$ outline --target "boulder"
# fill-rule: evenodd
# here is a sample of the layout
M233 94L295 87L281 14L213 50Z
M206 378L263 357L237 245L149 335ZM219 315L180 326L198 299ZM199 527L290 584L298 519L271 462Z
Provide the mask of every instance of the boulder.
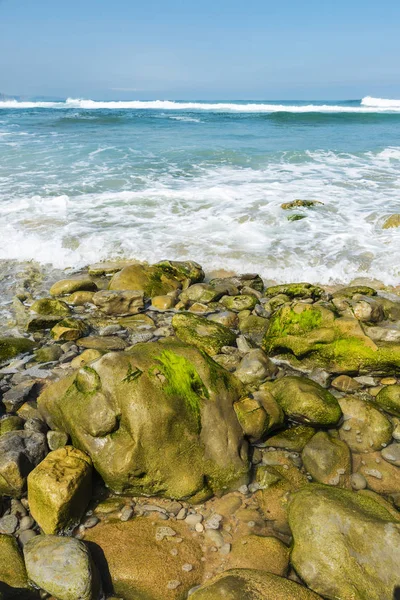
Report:
M243 310L253 310L258 302L258 300L254 295L244 294L242 295L232 296L226 295L221 298L220 303L228 310L239 312Z
M390 506L383 500L378 501L362 492L355 492L317 484L311 484L294 494L289 509L289 523L292 531L294 543L290 562L309 587L329 600L393 600L395 587L400 585L400 576L398 566L400 558L400 523L394 516Z
M219 354L223 346L231 346L235 344L236 336L230 329L218 323L210 321L204 317L199 316L187 313L174 314L172 321L172 325L178 338L183 341L205 351L211 356Z
M286 576L289 564L289 548L278 539L274 537L262 536L252 534L241 537L234 541L231 551L226 560L227 568L232 569L255 569L281 576Z
M29 339L25 338L5 337L0 337L0 362L6 361L19 355L19 354L32 352L36 345L35 343Z
M70 529L79 522L91 498L92 478L92 468L90 458L83 452L71 446L66 446L50 452L46 457L29 475L27 480L28 490L28 498L31 514L45 534L54 534Z
M284 284L267 287L265 291L265 297L272 297L277 296L283 294L291 299L296 298L307 298L318 299L323 294L324 290L317 286L307 283L296 283Z
M39 363L55 362L61 357L63 353L61 347L54 344L50 346L44 346L35 351L34 356L35 361Z
M389 419L373 406L373 404L354 397L345 397L338 400L342 410L344 422L339 431L340 438L345 441L352 451L357 453L372 452L376 450L380 450L391 441L393 427Z
M93 294L92 302L104 313L110 315L115 315L136 314L144 308L144 295L142 291L128 290L117 291L103 290Z
M162 526L162 520L155 523L145 517L138 517L130 521L122 522L117 520L101 523L85 532L85 539L102 573L109 573L108 581L104 581L105 592L112 592L126 600L186 600L189 589L202 582L204 565L201 560L202 554L199 541L192 537L192 533L184 522L174 521L168 529ZM191 565L188 570L183 569L183 565Z
M394 385L385 386L377 395L375 399L377 405L382 409L393 416L400 417L400 385L396 384Z
M0 534L0 598L8 599L23 600L30 597L28 581L24 562L16 540L13 536Z
M109 353L75 373L49 386L38 399L39 408L53 429L63 430L71 436L74 446L89 454L95 467L110 488L118 492L196 499L212 493L222 493L246 481L248 469L247 446L232 406L242 395L241 384L237 379L197 349L170 338L158 342L137 344L128 351Z
M255 398L246 397L234 403L233 407L235 411L238 420L245 434L253 442L260 440L267 432L269 428L269 416L260 402Z
M245 355L236 371L236 375L244 384L253 385L259 384L269 378L272 378L277 372L277 367L266 355L261 349L252 349Z
M19 497L24 493L26 486L26 479L31 470L45 457L46 451L46 437L41 433L23 430L24 431L12 431L0 436L0 494L13 497Z
M191 600L318 600L322 600L320 596L292 581L266 572L253 569L233 569L224 572L196 591L190 597Z
M315 481L326 484L331 485L348 488L350 487L351 461L351 456L349 448L346 443L327 433L319 430L305 446L302 452L302 460L305 468Z
M182 283L186 278L175 270L163 268L159 265L150 266L142 264L134 264L126 267L112 277L109 287L110 290L131 290L142 291L146 297L151 297L167 294L182 287Z
M43 298L36 301L31 305L30 310L38 314L46 316L46 315L61 316L68 316L71 314L71 310L68 305L64 302L56 299L50 298Z
M338 402L333 395L317 383L304 377L286 376L276 381L271 387L271 391L276 400L288 417L293 420L302 423L312 425L329 426L334 425L340 420L342 413Z
M83 542L73 538L48 535L39 535L29 540L25 545L23 550L28 577L34 584L59 600L98 600L100 593L100 582L98 573L87 547Z
M400 344L395 343L383 342L378 345L364 333L359 321L352 317L337 317L332 305L308 304L297 303L291 306L286 305L278 309L271 317L268 328L263 341L263 348L270 355L277 355L289 361L292 366L306 368L320 367L332 373L341 373L374 372L380 374L392 373L400 370Z
M51 334L52 338L56 341L74 341L84 336L88 333L88 327L84 321L74 318L67 318L58 322L51 330Z
M93 296L95 292L93 291L77 291L65 297L65 302L70 305L75 306L83 306L88 303L92 303Z
M78 291L97 291L97 287L95 283L89 278L77 278L75 279L64 279L57 282L50 288L50 294L53 296L63 296L71 294Z
M199 302L204 304L208 304L218 299L221 295L214 287L208 284L202 283L198 283L188 287L185 291L180 294L180 300L185 303L194 302Z

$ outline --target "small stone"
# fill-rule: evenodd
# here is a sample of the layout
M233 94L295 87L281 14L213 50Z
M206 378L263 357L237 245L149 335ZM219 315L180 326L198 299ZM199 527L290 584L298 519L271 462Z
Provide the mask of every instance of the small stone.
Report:
M355 473L351 475L350 482L353 489L357 491L360 490L365 489L367 486L367 482L364 476L360 473Z
M201 514L195 513L191 513L190 515L189 513L185 519L185 522L190 526L195 527L196 525L197 524L202 522L203 521L203 517Z
M176 536L176 531L171 528L171 527L164 526L162 527L158 527L155 535L156 541L161 541L165 539L163 538L168 538Z
M376 386L377 382L377 381L374 377L368 376L358 376L360 377L355 377L354 380L356 381L364 387L372 387Z
M189 572L193 570L193 565L189 563L185 563L182 567L182 570L186 572Z
M174 590L178 588L181 584L181 582L177 580L172 580L167 583L167 589L172 590Z
M17 530L18 526L18 520L16 516L11 514L5 516L0 519L0 533L5 534L12 534Z
M186 518L187 514L187 510L186 508L182 508L176 516L176 519L179 520L184 520Z
M231 544L229 543L225 543L220 549L220 553L224 555L228 555L231 551Z
M51 430L47 432L47 442L50 450L56 450L67 445L68 441L68 436L65 432L59 431L55 431Z
M202 523L196 523L195 528L195 529L198 533L202 533L204 531L204 527Z
M19 531L21 532L30 529L34 526L35 522L33 518L28 515L21 518L19 525Z
M398 382L397 381L395 378L391 377L385 377L380 380L380 384L383 385L394 385Z
M132 516L134 511L132 507L130 506L124 506L120 513L120 521L125 522L131 519Z
M239 492L244 495L247 495L249 492L248 486L244 484L245 485L240 486L238 489Z
M21 545L24 546L28 541L34 537L36 537L37 533L33 530L32 529L29 529L25 530L20 533L18 538Z
M331 384L334 388L340 391L347 393L353 393L358 390L362 387L361 383L350 377L346 375L340 375L333 380Z
M205 529L212 529L217 530L220 528L221 522L223 518L222 515L215 513L205 521L204 526Z
M84 521L83 524L84 528L85 526L85 529L90 529L92 528L99 523L99 519L95 516L91 516Z
M381 453L382 456L386 461L391 463L397 466L400 466L400 443L392 443L382 450Z

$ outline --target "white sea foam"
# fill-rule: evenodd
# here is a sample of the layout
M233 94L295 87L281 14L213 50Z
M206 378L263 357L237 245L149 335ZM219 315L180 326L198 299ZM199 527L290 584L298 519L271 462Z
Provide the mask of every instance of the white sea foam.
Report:
M120 110L126 109L137 110L186 110L196 112L202 111L217 112L250 113L274 113L278 112L299 113L372 113L400 112L400 100L389 100L366 97L361 102L359 106L320 104L289 104L222 102L213 103L197 102L179 102L162 100L150 101L99 101L69 98L64 102L29 102L10 100L0 102L0 109L30 109L39 108L62 109L76 109L93 110L97 109Z
M199 168L190 176L177 177L172 173L148 173L142 178L140 186L124 191L92 192L76 191L66 194L30 195L21 187L15 197L9 197L6 181L0 205L0 258L26 260L34 259L60 268L82 266L88 263L117 256L132 257L152 261L168 258L197 260L207 268L222 267L239 271L255 270L268 279L280 281L305 280L316 282L348 281L359 276L374 277L389 284L398 284L400 275L400 229L381 229L386 215L398 212L398 175L400 164L400 147L390 147L378 153L346 154L331 152L308 152L308 159L300 163L288 160L285 154L261 169L231 167ZM298 209L307 218L294 222L287 221L288 214L279 205L297 198L322 200L325 204L313 210ZM93 182L83 170L82 181L90 189L99 175L93 171ZM58 189L55 181L48 190Z

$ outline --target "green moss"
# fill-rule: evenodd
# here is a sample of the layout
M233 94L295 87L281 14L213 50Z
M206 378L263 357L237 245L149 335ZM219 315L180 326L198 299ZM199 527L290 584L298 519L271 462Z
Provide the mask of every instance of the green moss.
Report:
M50 298L44 298L34 302L30 308L34 312L41 315L66 316L71 315L71 310L65 302L58 300Z
M368 286L364 286L360 285L361 286L350 286L343 288L339 290L333 294L334 297L339 296L350 298L357 294L367 296L373 296L377 295L377 291L372 288Z
M306 215L296 214L292 214L294 215L289 215L287 218L287 220L292 222L302 220L306 218Z
M320 327L322 322L322 316L320 311L314 309L310 306L305 308L302 312L296 312L292 309L285 310L281 310L274 314L270 322L268 330L268 336L273 337L284 337L290 335L302 335Z
M323 202L315 200L308 200L296 199L296 200L286 203L281 204L281 208L284 210L291 210L295 208L301 207L306 208L312 208L315 206L324 204Z
M175 314L172 320L172 325L178 338L187 343L193 345L206 352L212 356L219 353L222 347L226 345L234 345L236 338L235 334L228 328L218 323L210 321L206 318L188 313L183 313L179 314Z
M200 430L201 422L200 417L201 407L200 405L201 399L208 399L209 395L208 391L192 363L184 357L173 352L166 350L155 358L160 367L162 374L166 377L167 381L165 388L166 393L176 395L182 398L189 410L195 418L198 426L198 430Z
M23 353L30 352L34 349L36 344L32 341L25 338L21 338L5 337L0 339L0 362L13 358Z

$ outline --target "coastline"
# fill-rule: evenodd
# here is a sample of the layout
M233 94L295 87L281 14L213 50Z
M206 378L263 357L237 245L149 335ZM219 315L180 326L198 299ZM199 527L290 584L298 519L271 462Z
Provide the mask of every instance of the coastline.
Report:
M348 598L351 588L368 600L392 600L398 581L397 566L400 553L399 517L400 487L400 289L359 281L349 285L323 286L296 282L274 285L255 274L238 275L223 271L206 274L197 262L162 261L154 265L127 261L95 264L60 281L61 271L45 277L34 267L22 278L13 303L15 322L0 339L0 386L3 414L0 418L0 491L3 497L0 528L13 560L21 566L4 582L32 599L38 596L27 580L57 597L52 577L37 557L52 565L51 552L84 553L85 557L69 575L71 585L85 585L85 600L97 600L101 596L98 571L103 575L102 587L107 598L173 600L205 600L250 590L255 599ZM359 556L355 564L340 558L349 554Z

